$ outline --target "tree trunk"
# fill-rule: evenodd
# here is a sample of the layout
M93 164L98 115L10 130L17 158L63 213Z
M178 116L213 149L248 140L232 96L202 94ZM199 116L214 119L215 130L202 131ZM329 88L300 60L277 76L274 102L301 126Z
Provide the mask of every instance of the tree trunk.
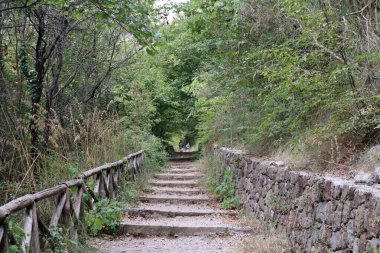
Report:
M46 47L44 40L45 31L45 14L41 7L38 10L34 11L37 19L37 41L35 51L35 66L36 78L30 83L31 95L31 103L32 101L31 110L31 117L29 126L29 130L31 137L31 155L32 161L36 161L38 157L39 152L38 141L39 136L38 125L38 110L40 101L42 96L43 86L43 82L45 70L44 62L45 62L44 54ZM36 162L33 163L36 164Z
M61 39L57 42L56 51L56 63L53 65L52 70L52 77L53 79L51 84L49 88L47 89L46 94L45 111L46 115L45 118L44 141L44 152L46 153L48 152L50 132L51 132L51 122L52 110L51 112L54 96L54 94L58 91L59 85L59 81L63 65L62 43L62 39Z

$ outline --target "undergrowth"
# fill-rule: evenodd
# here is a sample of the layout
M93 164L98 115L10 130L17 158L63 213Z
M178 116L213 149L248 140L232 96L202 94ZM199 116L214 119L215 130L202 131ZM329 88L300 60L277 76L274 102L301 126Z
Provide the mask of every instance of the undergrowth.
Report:
M255 232L245 238L240 244L236 252L239 253L280 253L278 252L287 253L291 252L289 241L285 232L277 228L269 222L264 222L253 215L243 211L240 215L240 221L241 225L251 227Z
M101 232L105 232L115 234L120 226L120 222L122 217L122 203L118 201L114 200L107 199L103 199L95 203L94 208L86 213L85 221L88 229L88 233L91 235L96 235Z
M43 237L43 242L47 244L51 252L85 252L87 248L86 243L88 235L95 236L102 233L115 234L119 228L122 216L127 207L136 203L141 190L147 188L147 179L150 173L157 171L166 166L167 156L163 149L160 140L148 133L127 131L121 136L121 140L131 150L138 150L143 149L145 152L144 167L141 173L135 181L129 181L127 174L123 174L117 190L115 199L102 199L94 203L94 208L91 210L85 205L85 224L77 224L77 226L84 226L85 230L78 235L74 235L68 230L60 226L52 227L49 228L49 233ZM23 238L25 236L22 229L22 214L17 214L9 216L7 220L11 243L10 252L20 252ZM54 210L55 203L53 198L41 201L37 207L39 214L39 218L47 225L51 216L51 210ZM76 163L65 163L67 169L63 171L57 171L57 175L64 173L63 179L70 179L74 178L84 170ZM86 182L88 188L93 189L94 185L93 179ZM125 151L117 158L119 159L132 151ZM85 193L83 199L90 198ZM71 192L71 196L75 196L75 192ZM49 179L55 175L47 176ZM49 171L53 173L52 169L44 171ZM115 138L120 138L118 134Z
M205 158L207 167L206 174L206 185L209 190L214 194L216 198L220 203L221 208L226 209L234 209L238 208L243 204L238 195L236 194L235 189L234 168L232 167L225 169L225 166L221 160L215 154Z

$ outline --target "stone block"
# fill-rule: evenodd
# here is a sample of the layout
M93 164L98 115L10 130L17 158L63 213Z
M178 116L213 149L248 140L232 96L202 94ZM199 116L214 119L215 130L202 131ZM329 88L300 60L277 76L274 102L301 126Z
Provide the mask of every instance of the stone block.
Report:
M360 171L360 172L357 173L354 178L354 182L358 184L362 184L373 185L374 183L372 176L370 173L368 173Z
M328 201L332 200L333 190L333 188L332 181L328 180L326 180L324 184L322 193L322 197L324 201Z
M327 203L323 202L321 202L315 205L315 219L316 221L321 223L325 223L328 217L327 208Z
M379 167L375 168L375 169L371 176L372 177L372 181L377 184L380 184L380 167Z
M354 199L355 191L356 189L353 187L349 185L343 185L342 194L342 200L347 200L352 201Z
M332 233L330 240L331 249L334 251L345 249L347 245L346 242L346 236L344 232L342 231L338 231L340 232L336 232Z

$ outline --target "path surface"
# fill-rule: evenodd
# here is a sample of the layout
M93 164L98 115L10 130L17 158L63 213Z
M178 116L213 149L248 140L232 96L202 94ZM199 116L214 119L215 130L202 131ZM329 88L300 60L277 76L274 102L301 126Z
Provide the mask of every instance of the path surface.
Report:
M171 164L170 169L164 173L155 174L153 179L149 182L150 186L149 192L142 193L139 203L128 210L128 214L122 222L121 227L122 236L116 239L96 238L92 240L92 245L100 252L109 253L113 252L174 253L178 252L209 253L237 252L240 243L247 236L248 228L239 227L236 211L227 211L219 209L207 193L200 185L199 181L202 176L202 171L195 167L195 163L191 161L191 157L178 157Z

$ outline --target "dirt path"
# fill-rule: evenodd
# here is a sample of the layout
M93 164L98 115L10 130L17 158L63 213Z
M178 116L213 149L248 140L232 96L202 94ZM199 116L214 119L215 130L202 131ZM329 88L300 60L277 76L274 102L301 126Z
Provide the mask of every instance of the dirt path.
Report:
M202 172L194 166L193 162L185 159L173 161L169 170L164 173L155 174L153 179L149 182L151 190L142 194L139 203L128 210L128 214L122 222L121 227L122 236L118 238L96 238L92 240L92 245L100 252L124 252L155 253L159 252L172 253L180 252L205 253L236 252L239 245L248 235L250 229L239 227L237 213L233 211L220 210L217 205L200 185L199 180L202 176Z

